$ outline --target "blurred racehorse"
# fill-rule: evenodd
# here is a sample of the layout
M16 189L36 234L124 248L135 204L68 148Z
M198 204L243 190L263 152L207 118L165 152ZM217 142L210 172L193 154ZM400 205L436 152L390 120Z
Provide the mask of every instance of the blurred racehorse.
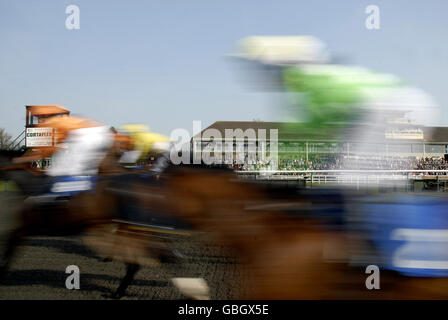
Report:
M248 289L241 298L258 299L446 299L448 295L448 279L445 269L439 276L430 269L409 269L415 274L399 272L382 261L380 251L386 246L372 243L378 232L389 227L385 221L393 221L396 212L381 206L374 207L375 214L380 216L379 223L363 222L359 224L380 229L373 235L355 227L356 219L362 221L365 217L350 218L346 206L356 202L358 195L348 194L349 200L341 191L325 189L312 190L303 188L296 189L269 187L238 181L233 173L224 170L196 169L181 169L171 176L166 188L174 205L173 212L199 229L208 231L217 236L218 242L233 248L249 281ZM422 217L433 224L436 215L434 210L439 210L445 225L448 205L444 199L430 212L421 209L406 196L402 201L406 208L396 225L406 226L406 219L416 220L410 211L422 210ZM368 290L366 286L367 277L366 268L372 262L380 267L380 290ZM448 251L445 239L426 242L420 255L430 252L441 261L444 252L435 255L434 250ZM418 233L427 237L440 234L439 230L426 230L424 222L417 222ZM374 255L369 263L351 264L358 252ZM411 244L398 239L398 250ZM436 228L443 228L444 224L436 224ZM368 215L363 210L361 215ZM431 204L436 200L430 199Z
M127 205L136 201L131 189L134 179L140 180L142 172L137 170L127 170L118 165L117 159L121 155L115 144L110 149L108 154L100 165L99 176L92 190L81 192L69 197L48 197L42 194L42 187L49 184L48 178L28 163L20 164L12 164L12 159L22 155L21 152L2 151L0 155L0 179L8 181L13 181L20 191L20 195L15 194L12 200L21 202L17 213L19 222L13 228L8 236L0 267L0 277L4 277L19 243L25 236L40 235L67 235L83 233L85 242L106 259L117 258L127 264L127 271L118 288L112 297L119 298L125 294L125 290L132 281L135 274L142 265L154 266L159 264L160 260L172 260L176 258L166 244L153 237L150 228L143 228L145 232L135 232L133 225L128 223ZM149 203L152 210L160 209L160 199L152 196ZM146 189L150 188L154 189L157 183L150 177L144 177L145 180L151 180Z

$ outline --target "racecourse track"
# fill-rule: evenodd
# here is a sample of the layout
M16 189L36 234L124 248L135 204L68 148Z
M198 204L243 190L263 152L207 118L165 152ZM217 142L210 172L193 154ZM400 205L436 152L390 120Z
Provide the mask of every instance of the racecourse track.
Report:
M111 261L107 262L100 258L84 244L81 236L71 236L69 237L29 237L19 246L17 254L6 277L0 284L0 299L107 299L107 295L117 288L121 279L125 273L125 265L118 261ZM183 256L179 263L169 262L162 263L160 267L143 267L138 273L135 280L127 290L127 295L122 299L186 299L171 282L171 277L202 277L209 283L211 299L229 299L236 298L244 278L239 272L237 262L228 251L210 241L209 236L198 234L187 238L178 236L168 238L173 248L177 249ZM14 219L11 215L13 204L4 200L5 193L0 192L0 232L3 251L4 236L10 228ZM65 286L65 282L68 275L65 271L68 265L77 265L80 269L80 290L68 290Z

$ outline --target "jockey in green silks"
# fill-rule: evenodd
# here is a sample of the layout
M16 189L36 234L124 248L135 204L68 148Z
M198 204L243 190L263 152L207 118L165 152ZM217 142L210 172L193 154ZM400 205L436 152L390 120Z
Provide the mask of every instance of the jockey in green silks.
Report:
M428 96L420 90L408 86L402 79L390 74L375 72L366 68L333 64L328 63L329 59L322 43L314 37L304 36L297 37L250 37L240 41L240 52L237 56L253 63L258 69L265 70L266 79L273 75L271 81L276 83L276 87L287 93L289 102L292 107L293 112L289 114L289 123L285 125L287 131L296 130L301 137L319 139L341 139L345 129L367 125L375 127L393 126L394 121L401 121L420 120L434 115L434 104ZM362 135L371 140L372 133L364 130Z
M314 37L302 36L300 37L249 37L240 42L240 53L238 57L250 62L263 71L267 78L273 75L271 81L287 94L292 111L283 130L295 133L298 138L322 140L363 140L359 150L352 149L352 153L372 151L367 150L368 145L384 143L385 131L425 119L434 121L436 117L436 107L430 98L423 91L409 86L402 80L394 75L376 72L361 67L330 64L322 43Z

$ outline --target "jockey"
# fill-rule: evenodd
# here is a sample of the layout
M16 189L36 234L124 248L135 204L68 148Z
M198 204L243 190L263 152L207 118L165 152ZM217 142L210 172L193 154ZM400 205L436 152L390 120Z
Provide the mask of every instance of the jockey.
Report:
M66 176L95 175L98 173L98 167L105 156L112 143L112 133L108 126L88 119L67 117L62 121L56 118L55 126L62 138L62 148L53 154L54 163L47 169L47 174L51 176Z
M53 190L59 181L70 182L72 186L77 184L72 181L84 180L88 177L95 177L98 173L98 169L102 160L106 155L113 142L113 135L109 127L101 123L85 118L68 116L66 117L54 117L45 122L37 125L39 127L49 127L54 128L54 146L37 149L30 149L30 153L24 155L15 162L28 162L48 157L52 158L51 165L45 169L45 174L49 182L53 187L51 192L69 192L77 190L71 190L68 185L64 186L60 185L57 191Z
M240 52L237 56L263 74L265 81L256 80L268 89L286 93L282 95L288 107L288 118L284 130L299 137L314 140L349 142L345 147L342 167L365 170L390 168L388 149L381 147L386 145L386 137L396 132L417 131L424 125L432 125L437 122L440 108L434 100L422 90L409 85L406 81L392 74L382 73L356 66L338 64L332 62L324 44L314 37L306 36L297 37L249 37L240 42ZM378 159L379 164L373 163L371 159Z
M171 147L170 139L166 136L158 133L151 132L147 126L140 124L129 124L121 127L120 132L129 136L132 144L131 150L124 153L120 160L120 163L125 164L137 164L143 162L145 163L149 161L153 162L150 171L159 174L169 165L169 151Z

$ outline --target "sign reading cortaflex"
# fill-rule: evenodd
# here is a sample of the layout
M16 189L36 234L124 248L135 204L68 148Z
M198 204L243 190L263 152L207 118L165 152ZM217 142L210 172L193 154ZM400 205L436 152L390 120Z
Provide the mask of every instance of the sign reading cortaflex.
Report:
M41 147L52 146L53 144L53 128L48 128L42 127L44 128L27 128L26 131L26 147Z

